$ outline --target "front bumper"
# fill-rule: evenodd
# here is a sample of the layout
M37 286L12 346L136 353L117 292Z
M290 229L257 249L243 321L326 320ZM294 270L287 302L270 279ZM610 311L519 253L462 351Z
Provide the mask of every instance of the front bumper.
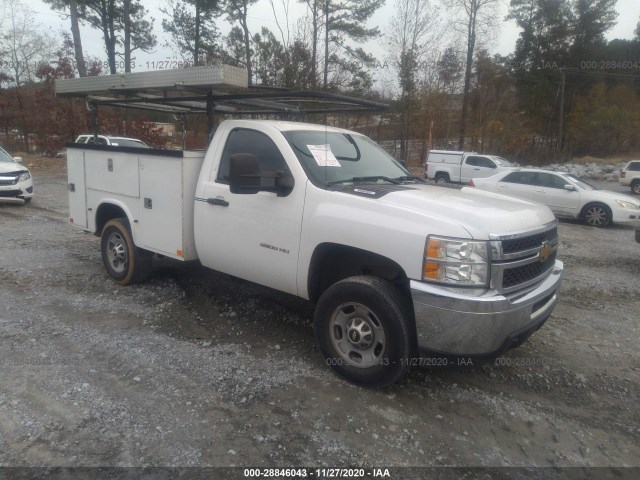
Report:
M0 185L0 201L9 201L22 200L33 197L34 188L33 185L33 181L30 177L30 179L20 182L14 185Z
M640 223L640 210L631 209L618 207L612 208L612 219L613 223Z
M523 292L516 292L505 295L490 292L477 297L462 294L455 290L411 280L410 285L414 309L418 344L419 350L442 355L460 356L462 355L495 357L504 351L521 343L546 321L551 314L557 302L556 292L561 282L563 270L563 262L556 260L552 273L534 287Z

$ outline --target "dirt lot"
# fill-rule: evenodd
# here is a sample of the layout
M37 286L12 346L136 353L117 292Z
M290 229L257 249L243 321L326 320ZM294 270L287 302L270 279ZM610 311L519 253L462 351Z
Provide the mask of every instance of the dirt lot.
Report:
M36 173L36 197L29 206L0 205L0 452L0 466L548 466L640 466L639 382L640 249L629 226L596 230L574 223L562 222L560 257L567 267L560 302L549 322L520 348L493 363L462 368L416 369L398 385L382 390L359 389L333 376L314 346L311 322L312 308L304 302L195 266L158 261L153 277L144 285L120 288L107 278L101 263L98 239L66 225L66 176L52 168Z

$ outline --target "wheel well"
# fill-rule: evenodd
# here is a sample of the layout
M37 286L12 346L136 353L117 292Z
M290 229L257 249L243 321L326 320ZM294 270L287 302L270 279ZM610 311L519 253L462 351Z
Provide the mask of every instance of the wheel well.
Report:
M383 256L364 250L339 244L325 243L317 247L312 257L309 271L308 290L310 300L316 302L325 290L335 283L346 278L359 275L369 275L385 279L396 284L403 294L409 294L409 282L405 272L397 263Z
M640 178L634 178L631 182L631 186L633 186L639 183L640 183Z
M592 206L599 206L603 207L608 213L610 217L612 214L610 207L605 204L601 202L590 202L583 207L580 213L580 218L584 218L587 209Z
M105 224L109 221L116 218L127 218L127 215L121 207L111 204L107 203L100 205L96 213L96 229L94 233L96 236L100 236Z
M440 176L443 177L450 178L448 172L439 171L435 174L434 178L436 178Z

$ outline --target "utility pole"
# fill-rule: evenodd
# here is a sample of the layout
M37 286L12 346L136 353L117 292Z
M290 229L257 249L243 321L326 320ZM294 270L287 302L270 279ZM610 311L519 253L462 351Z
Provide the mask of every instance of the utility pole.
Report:
M558 153L561 158L563 151L563 139L564 131L563 133L564 121L564 104L565 92L566 74L565 67L560 68L561 78L561 88L560 111L559 129L558 146Z

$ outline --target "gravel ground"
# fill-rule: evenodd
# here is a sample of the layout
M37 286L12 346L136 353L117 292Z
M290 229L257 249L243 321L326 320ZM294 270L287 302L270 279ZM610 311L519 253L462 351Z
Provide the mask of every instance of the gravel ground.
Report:
M312 307L302 301L194 265L157 261L153 277L143 285L120 287L108 279L101 264L98 239L66 225L66 175L59 173L36 173L36 198L28 206L0 205L0 379L0 466L291 466L453 466L640 467L639 382L640 250L631 227L616 226L601 230L566 221L560 224L560 258L565 262L566 274L558 306L547 324L526 343L494 363L457 368L415 369L400 384L381 390L360 389L334 377L315 348L311 322Z

